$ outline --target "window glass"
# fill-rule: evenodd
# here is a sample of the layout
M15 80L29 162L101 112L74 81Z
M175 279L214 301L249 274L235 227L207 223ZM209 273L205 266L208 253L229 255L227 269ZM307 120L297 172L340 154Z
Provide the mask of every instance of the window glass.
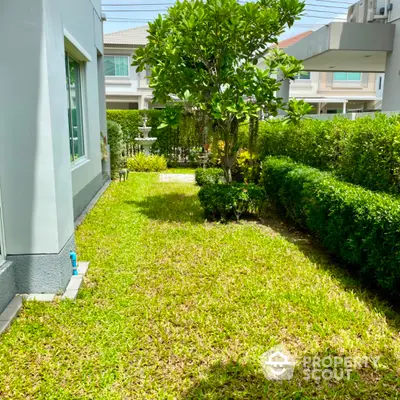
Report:
M104 58L105 70L105 75L108 76L129 76L129 57L127 56L105 56Z
M295 76L295 80L310 80L311 78L311 73L307 71L301 71L300 73Z
M356 81L360 81L361 79L361 73L357 72L348 72L347 75L347 80Z
M336 81L361 81L361 73L359 72L334 72L333 79Z
M70 142L70 158L72 162L85 155L84 146L83 121L82 106L82 93L81 64L66 54L66 65L68 101L69 138Z

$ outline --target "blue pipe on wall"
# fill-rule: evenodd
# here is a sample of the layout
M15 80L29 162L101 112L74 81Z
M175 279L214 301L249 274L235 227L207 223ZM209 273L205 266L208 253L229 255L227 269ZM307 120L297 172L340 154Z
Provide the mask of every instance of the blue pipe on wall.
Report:
M72 265L73 272L72 275L78 275L77 262L77 256L75 252L71 251L70 253L70 257Z

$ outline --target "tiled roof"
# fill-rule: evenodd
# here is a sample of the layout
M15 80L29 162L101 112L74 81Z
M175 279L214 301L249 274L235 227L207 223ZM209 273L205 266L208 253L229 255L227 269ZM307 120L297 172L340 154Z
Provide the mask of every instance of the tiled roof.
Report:
M148 25L143 26L106 34L104 36L104 45L137 45L141 46L147 44L147 39L148 31L147 33Z
M284 49L294 44L313 33L314 32L310 30L299 34L282 41L278 43L279 48Z

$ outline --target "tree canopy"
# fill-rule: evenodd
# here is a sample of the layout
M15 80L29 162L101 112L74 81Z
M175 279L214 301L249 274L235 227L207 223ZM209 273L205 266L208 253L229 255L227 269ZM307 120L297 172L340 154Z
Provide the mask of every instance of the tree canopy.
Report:
M291 27L305 7L301 0L260 0L241 4L235 0L185 0L176 2L168 11L166 15L159 15L149 26L148 44L135 52L133 64L141 71L149 66L151 70L150 83L155 101L163 104L177 98L197 109L203 110L213 122L225 143L223 162L224 168L229 169L235 160L238 123L251 116L256 116L260 110L267 110L271 114L276 114L278 109L285 106L282 99L275 97L283 79L292 79L302 68L301 63L281 51L276 45L279 37L286 29ZM258 67L263 59L265 68Z

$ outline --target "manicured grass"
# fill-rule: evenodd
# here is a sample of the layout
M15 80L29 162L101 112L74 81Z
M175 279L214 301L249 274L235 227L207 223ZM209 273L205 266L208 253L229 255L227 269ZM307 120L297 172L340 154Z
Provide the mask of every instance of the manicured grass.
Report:
M0 340L0 399L329 399L399 399L400 346L399 317L383 303L372 298L300 236L290 234L273 218L265 226L254 222L223 224L204 223L197 196L198 187L190 184L159 183L157 174L133 173L127 182L114 182L78 230L76 234L79 258L91 262L85 285L76 302L65 301L52 304L28 303L12 327ZM293 380L282 382L267 381L262 374L259 363L259 356L280 342L296 357L329 355L381 357L379 365L355 370L348 381L304 381L301 367L297 367Z

